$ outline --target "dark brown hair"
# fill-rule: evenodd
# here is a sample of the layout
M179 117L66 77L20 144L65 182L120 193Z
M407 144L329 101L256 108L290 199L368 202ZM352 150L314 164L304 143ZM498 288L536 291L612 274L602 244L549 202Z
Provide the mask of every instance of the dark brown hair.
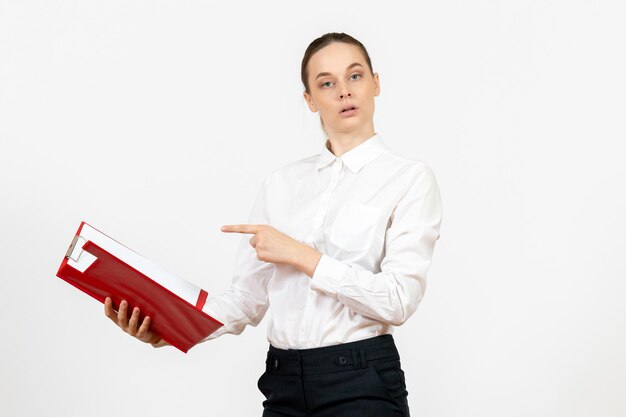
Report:
M307 48L304 54L301 65L301 79L306 92L310 94L310 87L308 84L308 64L313 54L315 53L324 47L334 42L341 42L354 45L360 48L364 56L371 73L373 76L373 70L370 57L366 49L362 43L348 34L344 33L331 32L325 34L311 42Z
M361 50L371 74L373 75L373 70L370 57L365 47L360 41L345 33L330 32L319 37L310 43L305 52L301 64L301 79L306 92L310 94L310 87L308 83L308 64L312 56L318 51L324 47L334 42L341 42L357 46ZM320 121L322 129L326 135L327 135L321 115L320 116Z

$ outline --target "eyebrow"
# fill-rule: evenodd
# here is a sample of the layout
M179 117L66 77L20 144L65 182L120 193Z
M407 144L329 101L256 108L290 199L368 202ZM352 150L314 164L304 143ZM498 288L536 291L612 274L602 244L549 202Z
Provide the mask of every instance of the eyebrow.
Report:
M356 62L355 62L351 64L346 68L346 71L356 66L360 66L363 67L360 63ZM331 73L327 72L322 72L318 74L315 79L319 78L320 77L328 75L332 75Z

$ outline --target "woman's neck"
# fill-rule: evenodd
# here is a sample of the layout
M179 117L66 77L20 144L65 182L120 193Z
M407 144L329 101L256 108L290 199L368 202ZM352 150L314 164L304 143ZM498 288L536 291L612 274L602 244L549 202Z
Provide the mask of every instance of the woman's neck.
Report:
M335 132L328 136L327 141L327 148L330 144L329 150L337 157L339 157L346 152L357 146L376 134L373 126L370 128L362 130L364 131L354 132Z

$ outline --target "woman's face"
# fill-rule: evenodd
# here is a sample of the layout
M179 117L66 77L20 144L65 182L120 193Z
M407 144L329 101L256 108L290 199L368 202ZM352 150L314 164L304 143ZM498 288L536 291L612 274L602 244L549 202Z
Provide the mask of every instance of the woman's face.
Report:
M336 133L344 133L359 132L365 127L373 129L374 97L379 95L379 82L377 73L371 74L361 50L357 46L341 42L334 42L317 51L310 59L308 65L308 78L310 93L304 92L304 96L311 111L315 112L319 111L324 124L325 129L331 137ZM355 106L356 110L342 113L342 109L348 106Z

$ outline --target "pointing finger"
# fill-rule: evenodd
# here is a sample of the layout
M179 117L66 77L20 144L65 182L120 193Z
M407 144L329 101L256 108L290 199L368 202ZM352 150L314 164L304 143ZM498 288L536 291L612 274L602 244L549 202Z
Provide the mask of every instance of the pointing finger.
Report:
M222 226L221 230L224 232L229 232L250 233L256 233L259 229L258 225L244 224L239 224L237 225L228 225Z

